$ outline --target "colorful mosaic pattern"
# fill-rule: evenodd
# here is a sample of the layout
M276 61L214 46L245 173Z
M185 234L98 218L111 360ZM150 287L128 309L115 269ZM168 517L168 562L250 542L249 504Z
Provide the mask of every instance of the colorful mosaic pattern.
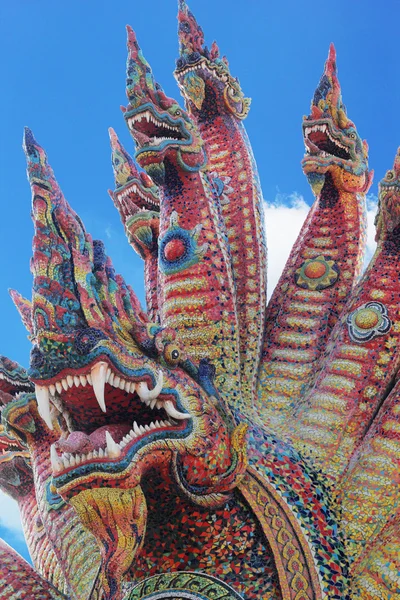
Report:
M400 262L400 152L380 184L376 253L361 278L365 233L365 196L372 182L366 142L361 139L343 104L333 45L302 128L306 150L302 166L316 198L270 301L266 306L266 253L262 196L255 162L243 122L251 106L215 42L208 49L201 29L184 0L179 0L179 55L175 73L187 110L166 95L156 80L132 29L128 26L127 105L123 114L137 150L133 158L122 146L113 128L109 130L115 189L109 193L120 215L129 243L144 261L147 311L115 269L102 242L92 238L63 195L44 151L28 129L24 136L34 224L32 300L10 292L33 344L29 372L5 357L0 357L0 488L17 500L34 569L0 542L0 599L41 598L79 600L355 600L396 599L400 594L399 482L400 454L399 402Z

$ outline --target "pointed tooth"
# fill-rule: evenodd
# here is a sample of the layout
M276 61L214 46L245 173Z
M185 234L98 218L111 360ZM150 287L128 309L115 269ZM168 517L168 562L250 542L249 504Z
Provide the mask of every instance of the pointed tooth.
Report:
M140 382L137 387L137 392L142 401L148 399L152 400L158 398L163 386L163 373L160 369L156 385L152 390L149 390L146 382Z
M119 445L122 450L127 444L127 440L126 442L125 437L120 443Z
M106 379L106 383L109 382L109 381L111 374L112 373L110 368L107 368Z
M69 387L72 387L74 384L73 377L71 375L67 375L67 382Z
M129 393L130 391L130 384L131 386L130 382L126 381L128 382L125 382L125 386L124 387L125 391Z
M50 455L52 468L54 473L57 473L63 470L64 466L63 462L58 455L55 447L53 443L50 448Z
M87 460L89 460L93 459L93 453L91 450L87 455Z
M103 362L98 362L92 367L91 372L91 376L93 384L93 388L96 398L101 409L105 414L106 408L104 397L104 390L106 373L107 367L107 363Z
M156 405L157 408L160 409L163 407L163 402L159 400L157 400Z
M144 428L146 432L150 432L151 430L150 426L149 425L145 425Z
M76 464L74 455L71 455L69 460L70 466L75 466Z
M192 418L189 414L182 413L177 410L170 399L169 401L164 402L163 406L168 415L169 416L175 419L180 420Z
M154 429L152 430L156 429L156 427L155 423L151 422L149 427L151 428L149 429Z
M135 422L133 424L133 430L136 435L140 435L140 429L138 425L135 420Z
M35 385L35 392L38 406L38 410L40 415L50 429L53 430L53 427L50 412L49 390L46 386Z
M121 454L121 450L119 446L114 440L111 435L107 430L106 432L106 440L107 446L108 456L112 458L118 458Z
M59 394L61 393L63 388L62 389L62 385L61 382L57 381L55 385L56 389Z
M87 379L85 375L81 375L79 376L80 380L82 386L86 386L87 382Z
M81 382L80 383L80 378L78 376L74 376L74 383L76 387L79 387Z
M90 385L94 385L93 384L92 378L90 374L87 374L87 380Z
M98 458L99 454L98 455L98 451L94 450L93 453L93 458Z
M117 388L119 387L120 379L120 377L115 375L114 380L113 386Z
M104 456L104 450L101 448L99 448L98 453L99 458L103 458Z
M114 374L111 372L108 379L108 383L113 386L114 384Z
M143 426L139 426L139 430L141 435L145 433L146 433L146 431L144 427Z
M67 391L68 391L69 387L66 379L62 379L61 383L64 390Z
M126 437L127 437L128 441L131 441L137 437L136 433L135 433L132 428L129 433Z
M134 393L136 390L136 383L132 382L130 384L130 393Z
M56 390L55 385L51 384L49 387L50 394L51 396L55 396L55 394Z
M70 467L70 463L68 457L63 454L62 456L62 460L64 465L64 468L68 468Z
M75 461L76 465L79 465L81 462L81 458L79 454L78 453L75 457Z
M121 379L119 384L119 388L122 390L126 389L125 388L125 385L126 383L124 379Z
M158 402L157 399L153 399L150 403L150 408L153 409L154 409L155 405L159 403Z

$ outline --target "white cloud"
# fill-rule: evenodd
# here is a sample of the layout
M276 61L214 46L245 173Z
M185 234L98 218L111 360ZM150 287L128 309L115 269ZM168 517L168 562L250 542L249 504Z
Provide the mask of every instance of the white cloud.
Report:
M23 536L22 528L20 519L20 515L17 502L12 499L0 491L0 525L5 528L11 530L13 534L20 534Z
M301 195L296 192L289 194L277 193L274 202L266 202L264 206L268 249L268 297L270 297L277 283L304 221L310 208ZM368 227L366 257L366 265L370 260L376 247L374 239L375 233L374 220L377 208L377 197L372 194L367 197L367 219Z

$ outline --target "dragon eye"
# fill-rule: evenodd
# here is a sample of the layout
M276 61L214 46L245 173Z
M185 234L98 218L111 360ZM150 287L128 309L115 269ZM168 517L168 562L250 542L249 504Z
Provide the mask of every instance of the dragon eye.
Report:
M392 180L393 178L394 180L394 172L390 170L388 171L387 171L386 175L386 179Z
M178 109L175 113L175 116L180 116L182 114L181 110Z
M352 132L349 134L349 137L352 139L356 139L356 133Z
M176 365L179 362L181 354L180 349L174 344L167 344L164 349L164 357L167 362L172 365Z

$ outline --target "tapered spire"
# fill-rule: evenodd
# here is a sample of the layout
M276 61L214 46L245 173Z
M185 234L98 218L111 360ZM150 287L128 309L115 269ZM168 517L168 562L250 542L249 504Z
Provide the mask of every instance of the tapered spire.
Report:
M81 223L67 203L49 165L45 151L38 143L30 130L26 128L24 133L23 146L26 155L28 176L32 191L32 217L35 231L33 241L33 257L31 261L31 269L34 277L33 290L32 316L34 335L47 328L58 329L66 322L75 327L84 322L83 315L79 308L79 301L76 295L73 272L73 262L71 257L72 245L68 242L74 240L74 246L83 248L85 241L85 233ZM27 307L21 304L19 296L14 295L13 299L17 301L17 308L24 308L25 316ZM26 323L29 331L29 322Z
M130 26L127 26L127 47L128 51L127 66L127 70L126 91L129 102L129 109L134 109L148 102L152 102L157 105L167 108L176 102L166 96L160 84L156 82L149 64L145 58L137 41L136 34Z
M347 118L346 108L342 101L341 89L337 73L336 52L334 45L330 43L328 57L325 63L324 71L319 83L315 91L311 105L311 119L319 119L330 116L336 124L341 128L349 127L354 124Z

